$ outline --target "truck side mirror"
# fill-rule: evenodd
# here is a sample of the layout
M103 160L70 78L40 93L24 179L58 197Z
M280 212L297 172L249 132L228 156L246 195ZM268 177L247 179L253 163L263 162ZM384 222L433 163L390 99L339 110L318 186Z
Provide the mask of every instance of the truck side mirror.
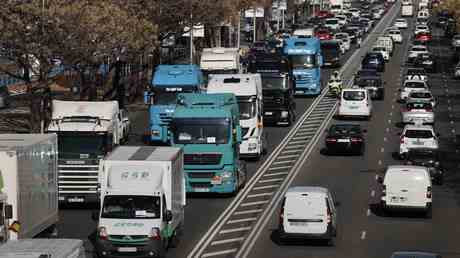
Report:
M145 91L144 94L144 103L148 105L153 105L154 103L153 98L154 100L153 96L154 98L154 94L153 92Z
M98 221L99 219L99 211L93 211L91 215L92 220L94 221Z
M167 210L165 214L164 221L168 222L172 221L173 217L172 211L171 210Z
M5 219L12 219L13 217L13 210L12 205L5 205L4 209L5 211Z

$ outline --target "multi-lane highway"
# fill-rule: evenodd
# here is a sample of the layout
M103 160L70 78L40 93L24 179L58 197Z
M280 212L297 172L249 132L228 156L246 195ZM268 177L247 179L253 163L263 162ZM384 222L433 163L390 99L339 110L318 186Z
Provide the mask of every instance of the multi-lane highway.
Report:
M444 186L434 186L433 201L433 218L429 219L406 216L383 217L374 205L378 199L379 190L374 177L387 165L400 163L392 158L392 152L397 150L399 144L398 127L400 106L397 102L398 89L402 82L405 69L402 65L410 43L409 38L413 34L410 28L404 32L404 43L397 46L394 55L388 64L384 75L386 96L385 101L375 101L372 120L355 122L367 129L365 155L358 157L326 156L319 153L323 145L323 128L331 123L343 122L333 119L329 122L325 120L330 112L319 113L318 118L323 118L316 129L321 128L318 144L312 137L309 154L306 158L298 156L295 161L298 166L291 185L315 185L327 187L331 190L340 204L338 208L338 236L333 247L323 246L315 242L297 242L287 245L280 245L277 238L279 204L276 198L272 198L272 209L267 209L269 202L261 202L258 208L264 211L253 221L246 221L238 228L249 228L241 235L250 237L222 249L209 247L213 241L201 241L207 232L212 232L215 223L227 207L233 203L233 197L195 196L188 198L185 216L184 234L179 247L169 251L168 257L199 257L206 254L206 250L218 251L237 249L227 254L215 255L217 257L263 257L389 257L392 252L398 250L421 250L441 253L446 257L460 257L460 248L456 243L460 229L455 220L459 211L460 191L455 187L459 178L455 173L458 169L458 150L454 141L458 126L460 102L457 97L460 91L451 77L448 42L442 41L438 29L430 48L438 62L438 73L429 76L429 81L433 92L438 98L436 130L441 134L441 146L448 169ZM91 210L83 209L65 209L60 212L61 219L59 227L61 237L86 239L95 229L96 223L91 220ZM360 57L373 42L371 36L352 60L353 50L341 59L351 61L343 69L344 79L349 79L359 66ZM273 153L289 133L292 128L267 128L268 154ZM141 135L147 126L147 110L141 109L130 112L135 134ZM297 98L298 120L313 105L318 104L314 98ZM259 161L247 163L251 178L267 160L268 155ZM207 246L202 245L202 252L190 253L198 243L210 242ZM139 137L131 137L130 145L142 144ZM390 24L391 17L387 16L381 24L380 29ZM323 70L322 75L327 81L330 70ZM310 131L305 130L305 135L315 136ZM334 104L326 107L333 108ZM272 195L276 197L276 190Z

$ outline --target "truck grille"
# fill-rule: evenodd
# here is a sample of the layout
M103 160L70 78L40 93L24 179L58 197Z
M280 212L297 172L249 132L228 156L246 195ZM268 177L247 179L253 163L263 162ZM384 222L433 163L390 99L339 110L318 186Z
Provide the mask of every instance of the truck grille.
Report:
M148 240L148 236L146 235L109 235L109 239L112 241L126 242L139 241L144 241Z
M215 173L213 172L188 172L187 174L189 178L199 178L204 179L202 178L208 179L212 179L210 178L214 177Z
M161 125L169 125L172 120L171 114L170 116L168 113L161 113L159 114L160 120Z
M64 195L85 194L92 193L96 194L97 190L98 182L98 173L99 169L98 165L77 165L59 164L58 177L59 194Z
M222 154L218 153L197 153L195 154L184 154L184 164L187 165L215 165L220 164L222 156Z
M208 188L212 187L212 184L209 182L190 182L190 186L194 188Z

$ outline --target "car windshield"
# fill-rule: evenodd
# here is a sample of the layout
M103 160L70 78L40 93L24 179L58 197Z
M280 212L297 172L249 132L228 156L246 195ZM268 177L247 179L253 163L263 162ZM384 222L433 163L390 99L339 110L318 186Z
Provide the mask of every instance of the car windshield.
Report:
M334 125L330 127L329 134L332 135L359 135L361 132L360 126L356 125L346 124L343 124L339 125Z
M292 65L294 69L305 68L313 68L317 66L317 62L316 57L315 55L291 55L289 57L291 61Z
M219 118L197 118L191 119L181 118L176 120L175 118L173 127L174 143L179 144L225 144L228 142L230 133L230 123L227 119Z
M335 25L338 24L338 20L334 19L330 19L332 20L326 20L325 24L331 25Z
M431 93L427 92L412 92L410 95L411 98L432 98L432 97Z
M420 47L414 47L413 46L412 51L421 52L425 52L426 50L426 48Z
M237 97L238 101L240 116L240 120L246 120L255 117L256 113L256 98L255 96L251 96L247 97L248 96L241 97L239 96Z
M153 90L155 94L154 97L154 103L157 105L171 105L176 104L176 98L178 93L193 92L193 87L184 88L179 86L175 87L154 86Z
M102 209L101 218L124 219L156 219L160 218L161 206L161 201L160 197L156 196L144 196L108 195L104 197Z
M362 91L344 91L343 94L343 99L350 101L360 101L365 99L365 93Z
M393 31L389 31L389 34L398 35L402 34L401 33L400 31L391 30Z
M372 49L372 51L381 52L381 51L386 52L386 48L380 47L376 47Z
M425 88L425 84L422 82L406 82L404 86L406 88Z
M407 75L426 75L426 74L425 70L421 69L408 69L407 71Z
M288 87L287 78L285 77L265 76L262 76L262 80L263 90L281 89L285 89Z
M421 129L416 130L412 129L407 129L404 135L404 136L408 138L425 138L423 139L433 138L433 135L431 131L429 130L419 130Z

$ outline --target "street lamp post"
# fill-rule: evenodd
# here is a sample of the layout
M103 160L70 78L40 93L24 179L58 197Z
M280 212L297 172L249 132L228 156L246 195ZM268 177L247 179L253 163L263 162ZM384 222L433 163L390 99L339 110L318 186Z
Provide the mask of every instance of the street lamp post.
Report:
M192 0L190 0L190 29L189 27L190 33L189 31L190 39L190 64L193 64L193 32L194 28L193 23L193 7Z

